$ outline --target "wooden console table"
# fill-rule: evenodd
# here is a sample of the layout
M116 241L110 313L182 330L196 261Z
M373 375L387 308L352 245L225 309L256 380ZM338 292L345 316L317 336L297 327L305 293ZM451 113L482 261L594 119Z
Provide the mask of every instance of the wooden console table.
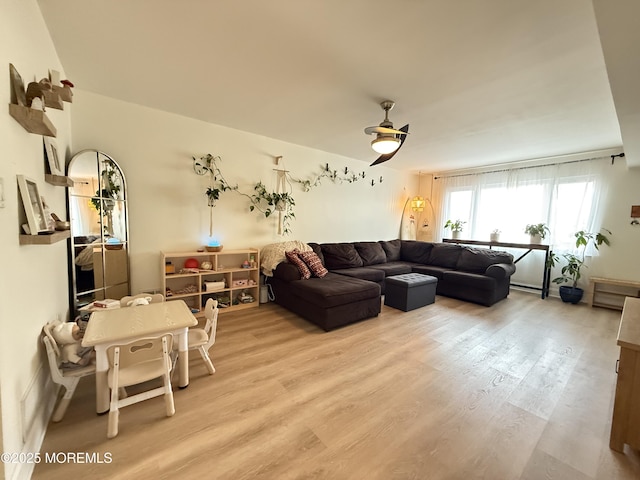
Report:
M619 328L617 343L620 347L620 355L618 366L618 374L613 412L610 440L610 448L619 452L623 452L625 443L636 450L640 450L640 391L640 298L627 297L625 301Z
M551 270L549 266L549 259L552 253L549 246L544 244L526 244L520 243L498 242L474 240L450 239L441 240L446 243L452 243L470 245L475 245L488 246L490 250L494 247L521 249L527 250L513 262L517 263L533 250L541 250L545 252L542 283L542 287L532 287L527 285L511 284L523 288L528 288L537 290L541 290L541 298L544 299L549 295L550 281L550 274Z

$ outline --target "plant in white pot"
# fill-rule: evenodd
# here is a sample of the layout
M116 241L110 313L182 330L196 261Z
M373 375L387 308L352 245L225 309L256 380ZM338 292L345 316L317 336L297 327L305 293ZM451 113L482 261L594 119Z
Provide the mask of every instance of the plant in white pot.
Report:
M268 192L263 182L258 182L254 188L255 193L250 196L252 203L249 208L251 212L256 209L264 214L267 218L273 213L278 212L279 221L278 222L278 235L285 235L290 233L290 220L296 218L293 209L295 205L295 201L291 194L287 192Z
M581 230L575 233L577 253L566 253L561 256L567 261L566 265L562 267L560 276L551 280L560 286L559 291L561 298L564 302L575 304L581 300L584 293L583 289L577 286L578 282L581 277L581 270L585 262L585 252L590 242L597 251L602 244L610 246L610 241L607 235L612 235L611 231L603 228L600 232L593 233ZM553 268L560 259L557 255L552 253L549 259L549 266ZM570 286L562 285L569 282Z
M444 226L445 229L450 228L452 233L452 239L456 239L460 238L460 234L463 229L463 225L467 222L458 219L454 221L448 219Z
M490 234L490 241L493 242L499 242L500 235L501 231L498 229L494 229Z
M547 237L545 236L550 233L550 231L547 225L543 223L536 224L528 224L525 228L524 234L530 234L530 244L538 244Z

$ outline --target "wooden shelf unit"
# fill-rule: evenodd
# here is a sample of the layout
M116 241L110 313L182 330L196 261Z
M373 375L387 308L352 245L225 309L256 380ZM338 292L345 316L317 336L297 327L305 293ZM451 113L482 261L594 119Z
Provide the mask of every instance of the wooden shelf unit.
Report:
M55 243L70 238L71 234L70 230L65 230L63 231L57 231L51 234L39 235L32 235L20 234L19 239L19 245L47 245Z
M640 282L614 279L599 277L590 277L590 282L588 294L588 303L590 307L594 306L618 310L622 310L626 297L640 297Z
M12 117L30 133L53 137L56 137L57 131L55 127L51 122L43 111L15 104L9 104L9 112Z
M190 308L198 310L197 316L204 316L204 307L208 298L218 299L221 313L259 307L259 249L248 248L248 249L223 250L219 252L161 252L161 267L163 282L162 289L167 301L178 299L184 300ZM199 267L204 262L211 262L212 269L200 269L192 273L180 273L185 266L185 262L192 258L198 261ZM222 282L226 282L224 288L207 291L204 282ZM243 293L248 294L253 298L253 302L245 303L239 302L238 297ZM254 267L248 268L241 267L244 261L251 262L252 258ZM170 263L176 273L167 273L166 266ZM194 291L186 293L176 293L190 286ZM238 282L247 284L237 286Z

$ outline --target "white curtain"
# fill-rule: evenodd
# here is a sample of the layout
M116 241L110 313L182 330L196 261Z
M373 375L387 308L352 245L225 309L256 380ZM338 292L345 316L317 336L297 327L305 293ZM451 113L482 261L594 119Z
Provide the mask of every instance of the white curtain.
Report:
M527 224L545 223L551 231L543 241L557 254L575 250L575 232L582 230L597 232L602 226L598 216L600 199L605 197L603 174L610 161L609 157L539 166L507 169L490 172L434 177L434 202L438 204L436 219L436 238L438 242L444 237L451 237L450 232L444 230L444 224L449 219L466 221L460 238L488 241L491 231L500 230L500 241L512 243L529 243L529 236L523 232ZM544 259L542 252L533 252L520 262L514 279L520 283L534 286L540 284ZM517 258L524 252L506 249ZM597 255L596 249L589 249L587 255Z
M72 226L72 231L77 235L100 235L100 229L99 216L98 212L91 202L91 200L98 188L97 179L91 178L74 178L73 195L69 196L70 212L70 219Z
M491 232L496 229L501 230L501 240L509 242L528 243L528 236L524 232L527 224L545 223L551 231L544 242L554 246L555 250L569 249L575 241L573 234L580 230L595 231L601 228L597 216L599 201L603 194L603 170L607 165L608 158L595 159L541 166L507 169L486 173L434 177L434 199L442 206L436 222L440 240L445 232L443 227L447 219L467 221L461 239L488 240Z

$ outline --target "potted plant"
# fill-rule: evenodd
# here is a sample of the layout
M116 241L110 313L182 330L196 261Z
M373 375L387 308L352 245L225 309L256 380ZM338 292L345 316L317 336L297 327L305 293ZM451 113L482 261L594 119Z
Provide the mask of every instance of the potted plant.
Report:
M546 224L542 223L536 224L528 224L525 228L524 234L530 234L530 244L537 244L541 243L541 240L545 239L546 235L550 233L550 231Z
M590 242L598 251L601 244L610 245L610 241L607 235L611 235L611 231L603 228L600 232L594 233L582 230L575 233L577 253L566 253L561 256L566 260L567 264L562 267L560 276L551 280L556 284L560 285L559 290L560 296L563 301L569 303L576 304L583 298L584 289L577 287L578 282L581 277L581 268L584 266L586 249ZM550 266L554 267L559 260L557 255L551 254L549 261ZM561 285L568 282L571 285Z
M499 239L501 231L498 229L494 229L490 234L490 241L493 242L499 242Z
M454 221L448 219L444 226L445 229L450 228L452 233L452 238L457 240L460 236L460 231L461 233L463 229L463 225L467 222L458 219Z
M232 186L227 183L222 174L217 164L222 159L218 156L214 156L209 153L199 158L193 157L193 167L196 174L201 176L209 174L210 178L210 183L205 192L210 210L210 227L209 238L213 237L213 208L220 197L221 193L230 190L238 190L238 186Z
M103 228L105 234L113 234L113 210L116 205L116 200L120 198L120 193L122 185L122 179L117 174L115 166L113 162L109 160L104 160L101 175L101 181L102 189L98 189L90 200L92 205L103 218L104 223Z
M295 216L293 209L295 202L291 194L287 192L268 192L262 182L258 182L254 188L255 193L250 198L252 202L250 206L250 211L256 209L263 213L268 218L273 212L278 212L279 216L278 229L278 234L286 234L290 233L290 222Z

